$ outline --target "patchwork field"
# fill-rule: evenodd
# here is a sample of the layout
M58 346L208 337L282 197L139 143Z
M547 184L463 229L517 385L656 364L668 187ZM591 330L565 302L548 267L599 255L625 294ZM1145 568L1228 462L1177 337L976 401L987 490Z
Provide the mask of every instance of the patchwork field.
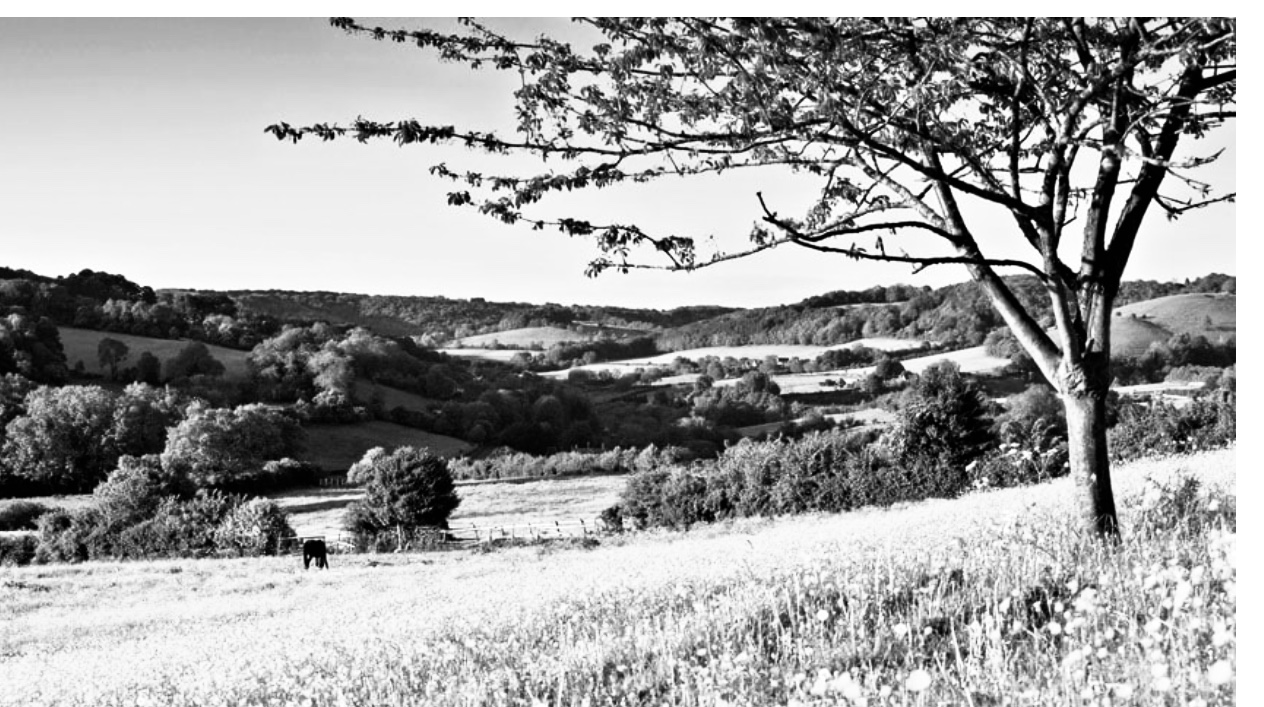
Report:
M501 349L479 348L441 348L439 352L455 357L488 360L502 362L508 362L518 353L525 353L533 355L539 352L526 349Z
M998 370L1009 364L1009 359L989 356L981 346L901 360L905 369L914 373L920 373L930 366L941 361L951 361L957 364L964 373L985 373ZM874 371L872 366L844 370L810 373L773 375L772 379L780 387L782 394L807 394L833 390L832 386L826 385L827 379L854 384ZM660 383L669 384L692 383L698 375L683 375L663 379ZM716 386L735 385L740 381L735 378L715 382Z
M834 346L780 345L766 345L711 347L683 350L646 358L592 364L559 371L542 374L547 377L564 378L573 370L583 370L595 373L608 370L618 375L630 374L638 368L645 368L653 366L671 366L678 357L694 361L708 357L762 360L768 357L814 359L829 350L856 348L862 346L885 351L902 351L922 347L926 342L916 340L885 338L868 338Z
M0 705L82 705L677 704L1062 705L1103 704L1236 704L1236 536L1225 513L1233 506L1236 452L1232 450L1135 464L1116 471L1126 541L1112 550L1073 533L1074 486L1069 480L881 510L720 524L683 533L657 532L605 538L597 548L536 546L490 552L336 556L331 570L304 572L297 557L0 568ZM1145 480L1184 472L1201 479L1203 491L1186 501L1193 524L1163 530L1159 503L1176 497Z
M83 362L86 371L96 374L109 372L99 365L97 348L101 339L107 337L123 342L129 349L129 356L122 364L123 368L134 365L141 354L147 351L152 353L164 363L189 344L189 340L175 340L159 339L68 327L58 327L68 365L74 367L79 361ZM225 378L244 380L250 375L247 363L248 352L211 345L206 346L214 358L225 365Z

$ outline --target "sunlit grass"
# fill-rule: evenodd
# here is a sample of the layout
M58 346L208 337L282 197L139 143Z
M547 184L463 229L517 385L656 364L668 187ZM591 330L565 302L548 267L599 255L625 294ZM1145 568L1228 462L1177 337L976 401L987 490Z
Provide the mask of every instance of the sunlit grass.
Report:
M0 569L0 699L1 704L280 704L550 704L894 704L1233 704L1236 667L1236 562L1233 524L1235 450L1133 464L1116 473L1127 538L1120 548L1107 549L1075 533L1069 480L881 511L724 523L683 533L655 532L606 541L598 548L530 547L493 552L335 557L331 571L305 573L294 557L15 568ZM1204 484L1197 496L1147 490L1146 477L1194 475ZM1177 514L1144 509L1180 497L1189 519L1168 530L1155 522Z

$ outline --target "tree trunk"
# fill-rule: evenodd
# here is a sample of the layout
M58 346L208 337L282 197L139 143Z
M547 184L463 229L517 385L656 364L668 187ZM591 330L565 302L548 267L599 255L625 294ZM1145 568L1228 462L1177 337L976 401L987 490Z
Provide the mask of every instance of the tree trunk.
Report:
M1111 480L1107 446L1106 423L1106 386L1086 388L1082 386L1062 394L1068 431L1068 451L1071 474L1077 490L1077 504L1085 531L1094 532L1100 537L1114 539L1120 535Z

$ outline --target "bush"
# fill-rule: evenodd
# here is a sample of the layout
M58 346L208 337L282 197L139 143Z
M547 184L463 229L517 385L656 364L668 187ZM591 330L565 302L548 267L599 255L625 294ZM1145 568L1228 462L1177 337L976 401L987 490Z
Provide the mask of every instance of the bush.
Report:
M215 491L199 490L194 498L187 501L180 501L173 497L166 497L159 506L154 517L124 529L119 533L113 555L120 558L207 557L218 554L217 531L220 525L241 502L238 498Z
M273 500L256 498L238 505L228 512L215 530L215 547L220 550L232 550L239 555L278 555L283 538L294 536L294 529L289 525L287 516Z
M1112 460L1123 461L1150 456L1170 455L1223 447L1236 441L1236 401L1231 397L1227 399L1198 398L1183 408L1159 401L1148 403L1128 403L1121 406L1117 424L1108 430L1108 445Z
M0 566L10 565L21 566L30 564L35 558L38 545L38 536L30 532L17 535L7 536L0 536Z
M79 562L107 554L111 548L104 530L105 524L103 515L96 508L83 508L73 511L55 509L41 516L38 522L38 543L36 551L36 562Z
M0 531L36 530L39 517L51 509L40 503L28 501L19 501L10 504L0 509Z
M446 461L426 448L401 447L389 453L379 446L371 450L348 471L348 481L365 486L366 496L359 506L349 510L345 523L349 531L362 533L375 528L378 532L394 528L402 539L405 531L421 527L447 528L447 519L460 502Z
M624 518L631 520L636 527L648 527L664 525L662 508L664 500L664 491L670 472L664 468L658 468L636 473L629 477L621 496L621 503Z

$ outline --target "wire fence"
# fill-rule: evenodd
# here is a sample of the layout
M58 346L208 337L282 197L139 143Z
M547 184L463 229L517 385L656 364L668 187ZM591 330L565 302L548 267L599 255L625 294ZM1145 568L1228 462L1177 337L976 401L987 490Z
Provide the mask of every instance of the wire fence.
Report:
M438 528L388 529L374 535L357 534L341 532L336 535L296 535L282 539L281 552L289 554L301 553L306 540L322 540L330 552L340 553L410 551L473 546L492 543L523 541L527 542L586 537L601 534L605 530L598 521L575 520L566 521L556 520L550 522L512 525L480 526L475 524L445 529Z

